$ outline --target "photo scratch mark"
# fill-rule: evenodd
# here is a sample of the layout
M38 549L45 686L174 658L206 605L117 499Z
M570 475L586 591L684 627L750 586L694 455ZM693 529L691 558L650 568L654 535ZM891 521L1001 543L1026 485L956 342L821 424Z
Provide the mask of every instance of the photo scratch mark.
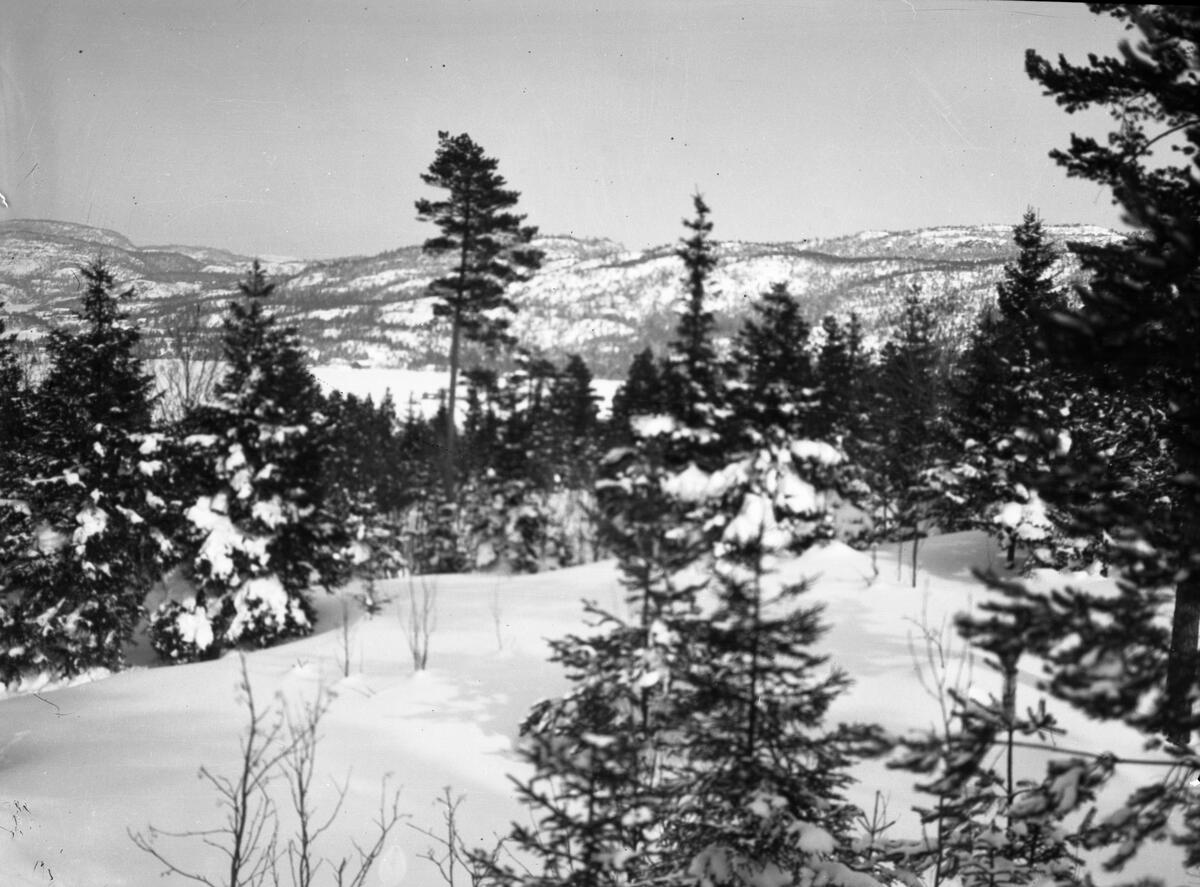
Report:
M61 718L66 716L58 705L52 701L47 699L38 693L33 693L32 695L39 700L54 708L57 717Z
M0 207L9 208L9 204L4 194L0 191Z
M28 172L22 177L21 181L22 183L32 175L34 171L38 168L39 164L35 162Z

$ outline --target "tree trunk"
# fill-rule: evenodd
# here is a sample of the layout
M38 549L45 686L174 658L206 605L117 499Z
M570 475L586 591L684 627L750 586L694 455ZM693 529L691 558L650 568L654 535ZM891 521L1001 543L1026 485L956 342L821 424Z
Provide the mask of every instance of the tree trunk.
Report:
M447 401L447 412L445 420L444 483L447 496L453 498L456 487L456 441L457 433L455 416L461 332L460 309L456 307L453 317L450 356L450 377Z
M1166 680L1167 738L1174 743L1185 745L1191 740L1191 730L1187 723L1192 718L1191 695L1200 677L1200 654L1197 649L1200 644L1200 576L1191 575L1177 586Z
M1005 777L1007 822L1010 829L1013 825L1012 807L1015 800L1014 757L1014 736L1016 720L1016 703L1019 654L1014 655L1010 653L999 656L1003 678L1002 707L1006 733L1005 750L1006 754Z
M919 521L914 522L913 533L913 547L911 563L911 584L913 588L917 588L918 554L918 548L921 536L919 525Z

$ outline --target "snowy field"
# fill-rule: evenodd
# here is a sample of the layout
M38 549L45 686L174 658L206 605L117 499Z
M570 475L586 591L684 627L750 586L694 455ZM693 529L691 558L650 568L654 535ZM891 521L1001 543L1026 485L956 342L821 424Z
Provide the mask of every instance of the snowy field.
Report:
M407 415L410 399L417 412L429 418L436 414L442 391L448 384L448 373L444 371L413 370L376 367L357 367L346 365L324 365L312 367L312 372L325 391L336 390L363 398L369 396L377 404L390 391L400 416ZM615 391L622 384L621 380L595 379L592 385L598 398L601 415L607 415ZM460 406L465 410L465 403L460 399Z
M415 673L401 617L408 609L408 580L392 580L380 586L394 600L374 618L354 609L343 633L341 596L321 597L319 632L310 638L246 656L250 678L258 704L295 705L325 687L336 696L325 719L317 759L318 804L328 811L335 781L350 788L341 815L316 849L331 858L350 852L350 840L367 841L385 775L398 788L407 824L396 829L367 885L432 887L443 882L424 854L433 842L417 830L441 827L437 800L445 786L464 796L459 825L468 844L490 843L524 812L513 800L508 774L522 772L512 748L518 724L534 700L563 691L566 682L547 659L546 639L581 629L581 599L622 607L614 564L603 563L533 576L456 575L429 578L437 589L437 619L427 671ZM161 865L133 845L127 830L195 831L217 826L222 818L212 787L196 777L200 766L233 777L246 714L236 697L239 657L180 667L154 667L144 645L135 651L136 668L73 686L29 691L0 700L0 827L0 881L3 886L114 887L188 883L178 876L160 879ZM917 659L930 679L920 625L940 633L953 613L976 604L985 594L969 567L990 563L993 545L977 533L932 538L923 550L916 588L911 587L905 551L903 580L898 578L895 548L879 552L877 560L837 543L811 551L788 569L813 581L810 599L824 602L830 630L822 646L857 683L836 705L832 719L879 721L895 731L929 726L938 712L913 665ZM911 775L872 764L859 768L855 799L869 810L878 791L900 834L913 831ZM1142 756L1138 737L1118 726L1087 723L1061 706L1052 706L1068 731L1062 746ZM163 840L158 845L183 867L217 877L220 855L197 839ZM960 642L947 630L949 680L983 693L997 684L983 663L962 660ZM1175 850L1155 845L1139 858L1136 874L1156 874L1172 885L1200 882L1182 871ZM1124 768L1114 782L1113 794L1122 796L1148 775ZM1036 702L1033 672L1024 672L1022 706ZM1132 881L1134 868L1115 878L1095 867L1097 884ZM1018 767L1041 770L1033 752L1018 757ZM287 808L284 786L275 786L279 802Z
M407 414L410 404L417 413L431 419L437 412L443 391L449 383L447 371L414 370L383 367L361 367L343 364L330 364L310 367L312 372L324 392L338 391L362 398L370 397L377 405L390 392L398 414L402 418ZM608 416L613 396L624 380L594 379L592 384L601 416ZM169 378L180 371L178 361L164 358L147 360L148 366L157 378L160 391L171 392ZM459 415L465 415L465 398L459 400ZM223 372L216 372L213 377L218 379ZM460 387L460 394L466 389Z

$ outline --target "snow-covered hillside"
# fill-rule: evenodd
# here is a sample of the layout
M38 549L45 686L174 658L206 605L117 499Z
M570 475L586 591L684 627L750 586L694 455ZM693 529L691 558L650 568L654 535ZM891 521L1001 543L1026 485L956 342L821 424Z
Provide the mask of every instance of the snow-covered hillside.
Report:
M895 321L905 296L915 289L938 306L952 328L960 329L993 294L1004 264L1015 255L1010 225L978 225L863 234L794 243L721 242L710 288L720 336L734 331L757 297L781 281L799 296L810 321L829 313L860 312L868 334ZM199 306L215 336L220 315L252 259L202 247L136 247L118 233L64 223L11 221L0 223L0 293L11 328L32 339L44 334L48 325L69 322L80 296L77 267L101 255L109 261L120 284L135 289L130 309L143 325L151 349L163 350L161 334L187 307ZM633 252L610 240L543 236L536 245L546 253L542 269L530 282L513 288L512 297L521 306L512 329L523 343L556 358L579 352L596 374L623 377L633 356L647 346L662 347L675 327L681 268L671 245ZM418 369L445 364L446 334L442 324L435 322L425 286L444 266L411 246L372 256L309 262L282 259L265 263L268 274L278 283L277 306L288 323L295 325L315 362ZM1107 241L1118 235L1092 226L1046 225L1049 236L1058 243ZM1068 255L1056 272L1064 286L1077 275L1078 264Z
M329 810L336 783L349 785L346 807L317 849L331 858L350 851L350 840L366 841L384 777L402 788L401 805L410 825L435 830L441 823L436 802L445 785L466 796L459 820L465 840L490 844L524 813L514 800L507 774L522 772L512 749L518 724L534 700L564 690L564 678L547 660L547 639L582 629L582 598L619 609L622 595L612 562L532 576L457 575L427 578L437 589L437 619L427 672L414 673L401 617L408 612L409 581L400 579L381 584L394 601L373 618L352 610L347 633L341 630L343 596L322 598L318 635L246 657L252 686L259 704L294 705L325 687L335 694L318 751L319 804ZM195 831L217 826L221 818L212 788L195 775L202 764L217 774L234 775L246 713L237 698L238 658L172 668L149 666L145 647L135 654L142 667L69 687L28 692L0 700L0 825L12 834L0 834L0 885L19 887L135 887L183 880L158 878L163 867L134 847L127 830ZM929 726L938 707L922 685L931 676L921 635L925 628L946 638L949 680L980 694L996 687L995 678L979 660L963 660L961 644L946 627L950 614L977 604L986 595L969 570L992 562L992 544L980 534L957 534L927 541L914 589L893 548L873 557L836 543L809 552L787 570L812 578L811 599L824 602L829 630L822 647L857 683L835 706L832 720L879 721L895 731ZM422 857L432 841L412 827L395 831L368 883L374 887L441 884L433 865ZM869 808L879 791L898 833L913 831L911 775L870 764L859 767L855 799ZM1087 722L1060 706L1053 706L1067 730L1062 746L1143 756L1137 736L1117 726ZM200 839L161 839L160 845L175 862L199 872L216 872L221 857ZM1173 849L1154 846L1140 856L1136 872L1186 882ZM1149 774L1122 768L1109 793L1121 797ZM1036 702L1034 663L1024 663L1021 706ZM1133 880L1133 869L1116 878L1094 869L1098 885ZM1018 756L1019 768L1038 768L1033 752ZM1074 576L1075 583L1107 581ZM284 787L274 787L285 809Z

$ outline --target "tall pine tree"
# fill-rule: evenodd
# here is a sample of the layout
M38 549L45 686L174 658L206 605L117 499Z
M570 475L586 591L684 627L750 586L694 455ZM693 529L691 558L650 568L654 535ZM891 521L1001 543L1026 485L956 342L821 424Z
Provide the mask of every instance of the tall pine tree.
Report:
M452 258L450 271L430 283L435 316L446 319L450 324L449 382L445 432L445 477L448 488L453 488L456 459L456 421L457 387L463 338L491 347L511 342L506 314L517 308L505 292L512 283L526 279L541 265L542 253L528 246L538 229L523 224L525 216L513 212L520 194L505 187L507 181L497 172L498 160L485 155L482 148L465 133L454 137L441 130L435 158L421 180L448 193L441 201L423 198L415 202L419 220L433 222L442 233L424 242L425 253Z
M1092 57L1081 67L1060 58L1056 65L1030 50L1026 71L1068 112L1096 107L1109 111L1115 126L1105 142L1073 135L1069 147L1052 155L1068 174L1107 186L1140 232L1127 241L1078 251L1092 282L1080 292L1082 309L1057 315L1055 351L1081 369L1099 368L1101 381L1162 400L1166 414L1146 428L1166 446L1170 460L1161 496L1149 503L1111 490L1087 512L1087 521L1116 539L1115 556L1126 580L1125 595L1141 597L1145 618L1120 629L1133 634L1140 625L1147 643L1153 635L1151 615L1161 587L1172 589L1170 640L1164 661L1153 666L1165 670L1164 697L1152 718L1176 742L1187 743L1200 722L1195 711L1200 679L1200 422L1200 297L1200 189L1196 158L1200 145L1200 79L1196 62L1200 48L1200 15L1193 7L1098 5L1092 11L1124 21L1137 34L1137 43L1121 42L1118 57ZM1057 488L1067 499L1094 475L1104 473L1107 453L1095 453L1091 467L1072 466ZM1104 650L1119 643L1102 625L1090 625L1084 637ZM1114 486L1134 487L1146 481L1128 465ZM1126 670L1126 680L1134 685L1148 676Z

